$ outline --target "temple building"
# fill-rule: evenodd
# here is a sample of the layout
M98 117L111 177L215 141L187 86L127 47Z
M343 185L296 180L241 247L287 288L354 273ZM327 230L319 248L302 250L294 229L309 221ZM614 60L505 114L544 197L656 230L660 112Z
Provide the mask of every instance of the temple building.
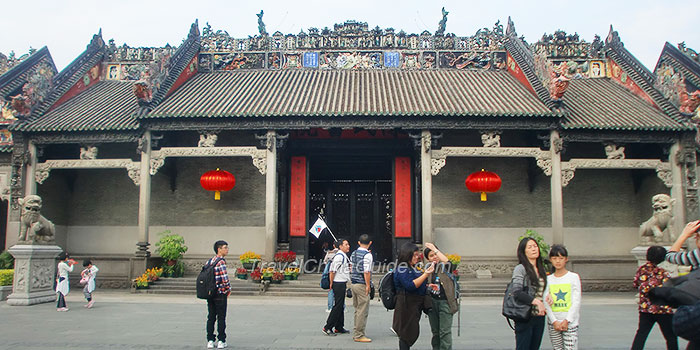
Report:
M305 260L320 259L331 235L312 236L308 230L321 214L336 237L348 238L354 248L359 234L371 234L375 261L392 261L402 242L433 242L448 253L462 255L461 273L470 278L479 270L498 276L509 275L516 263L517 238L530 229L542 234L549 243L564 243L569 249L573 267L589 290L612 290L628 284L638 262L630 251L640 244L640 225L652 216L652 196L670 194L673 221L661 241L668 244L689 219L699 219L698 203L696 123L700 98L700 61L693 49L666 44L653 73L629 52L612 26L606 38L587 41L559 30L530 45L517 33L511 20L466 37L445 32L444 20L436 33L409 34L350 20L325 29L310 28L297 34L267 33L263 21L256 35L240 39L194 22L180 46L150 47L117 46L98 32L72 64L58 72L46 47L22 57L0 55L0 192L4 221L0 226L0 246L8 248L16 243L20 217L19 198L36 193L43 198L42 214L56 225L57 244L76 257L89 257L99 265L103 287L125 287L158 257L153 244L166 229L183 236L189 249L185 257L187 271L196 271L211 254L214 240L228 240L232 257L251 249L269 259L278 251L292 250ZM219 168L235 175L235 187L217 199L200 185L201 174ZM497 174L503 182L497 192L486 194L486 202L465 187L465 178L482 170Z

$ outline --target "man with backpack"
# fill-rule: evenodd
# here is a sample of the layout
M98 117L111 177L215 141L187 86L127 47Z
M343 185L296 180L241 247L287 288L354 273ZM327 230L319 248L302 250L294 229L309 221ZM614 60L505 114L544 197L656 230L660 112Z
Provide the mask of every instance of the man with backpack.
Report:
M210 259L205 265L203 270L210 266L214 267L214 274L216 290L207 300L208 313L206 327L208 341L207 346L208 350L214 348L216 337L214 333L214 324L217 323L218 342L216 345L218 349L223 349L227 347L225 330L226 326L227 299L231 291L231 287L227 272L225 257L229 250L228 243L222 240L220 240L214 243L214 249L216 256Z
M331 336L338 334L350 333L344 327L344 313L345 299L347 283L350 279L350 263L347 254L350 248L349 244L347 240L342 239L335 245L340 249L333 258L331 262L329 273L330 288L334 294L334 305L328 317L325 325L322 329L322 333ZM335 328L335 333L332 329Z
M370 338L366 337L365 332L370 300L371 282L371 275L373 264L373 258L371 253L368 249L372 242L367 234L361 234L358 240L359 248L352 253L350 259L352 268L351 277L351 285L353 304L355 310L353 338L355 342L371 342Z

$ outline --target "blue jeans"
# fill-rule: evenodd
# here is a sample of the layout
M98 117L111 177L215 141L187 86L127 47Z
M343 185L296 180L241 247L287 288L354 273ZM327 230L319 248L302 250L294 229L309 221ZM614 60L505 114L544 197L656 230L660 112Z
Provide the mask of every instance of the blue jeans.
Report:
M524 322L516 321L515 324L516 350L535 350L539 349L543 335L545 320L545 316L533 316L529 320Z

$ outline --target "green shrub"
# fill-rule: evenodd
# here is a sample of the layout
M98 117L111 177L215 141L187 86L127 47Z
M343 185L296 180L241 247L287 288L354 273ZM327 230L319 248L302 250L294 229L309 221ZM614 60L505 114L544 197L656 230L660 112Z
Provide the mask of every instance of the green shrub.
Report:
M13 284L14 270L12 269L3 269L1 270L0 271L0 286L10 286Z
M170 230L166 230L158 234L162 236L156 244L156 251L165 261L170 260L179 260L182 256L189 248L185 245L184 238L177 234L172 234Z
M7 251L3 251L0 255L0 269L13 269L14 267L14 259L12 255L8 252Z

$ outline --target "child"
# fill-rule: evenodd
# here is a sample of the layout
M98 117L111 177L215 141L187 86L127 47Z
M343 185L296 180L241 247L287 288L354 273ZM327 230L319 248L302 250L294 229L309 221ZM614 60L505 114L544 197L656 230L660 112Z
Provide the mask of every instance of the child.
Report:
M544 294L547 298L545 305L548 322L549 336L554 350L574 350L578 348L578 338L579 312L581 301L581 282L578 274L571 272L566 269L566 264L568 261L568 253L565 247L561 245L552 245L549 256L550 260L555 269L554 273L547 276L547 284Z
M644 345L649 333L653 327L654 323L658 323L667 345L667 349L678 349L678 343L677 338L672 329L673 309L667 305L660 305L652 304L649 298L649 291L656 287L660 287L669 278L669 274L665 269L656 266L664 260L667 252L665 248L661 246L650 246L647 251L647 262L638 268L633 284L633 286L639 290L639 320L638 329L634 338L632 346L632 350L643 349Z
M92 308L94 304L94 299L92 298L92 294L96 288L95 281L96 274L99 270L89 259L85 259L82 266L86 268L81 272L81 282L85 284L83 291L85 297L87 301L86 308Z
M59 262L57 266L57 272L58 276L56 282L57 282L55 290L57 294L57 311L64 312L69 310L66 305L65 297L69 292L69 281L68 279L69 273L73 271L73 267L76 262L72 259L70 259L69 255L64 252L61 252L58 257Z

